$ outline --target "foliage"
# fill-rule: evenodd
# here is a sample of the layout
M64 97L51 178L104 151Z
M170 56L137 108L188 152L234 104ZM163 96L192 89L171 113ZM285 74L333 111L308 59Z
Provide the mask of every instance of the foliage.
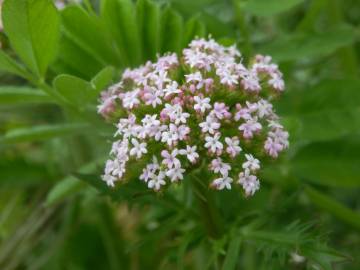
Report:
M71 3L61 10L55 8L51 0L5 0L2 6L3 31L0 35L2 46L0 53L0 194L0 269L294 269L359 269L360 226L359 123L359 22L360 6L358 1L322 0L305 1L225 0L156 0L121 0L83 1L79 4ZM95 114L98 93L119 78L125 67L134 67L167 51L179 52L193 37L209 35L224 44L236 43L246 57L257 51L272 54L285 74L287 90L283 98L277 101L275 106L291 135L290 149L277 166L270 161L262 175L262 189L251 199L244 199L235 191L213 192L207 189L208 174L196 170L181 185L171 187L166 193L154 194L135 179L115 190L108 189L100 180L99 175L110 146L107 140L114 132ZM133 175L138 175L139 164L131 164ZM303 261L294 255L305 256Z

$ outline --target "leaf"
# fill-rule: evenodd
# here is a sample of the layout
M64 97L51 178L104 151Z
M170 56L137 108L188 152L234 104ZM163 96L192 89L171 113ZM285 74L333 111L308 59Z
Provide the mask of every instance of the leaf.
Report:
M303 142L326 141L336 139L351 134L356 133L360 131L360 120L358 116L360 109L360 93L358 90L360 86L360 80L352 79L344 79L340 80L326 80L310 88L305 88L305 90L293 90L286 94L283 99L276 104L277 111L281 114L291 115L283 119L286 125L291 125L296 128L291 131L290 139L294 142Z
M184 25L182 17L175 11L170 8L166 8L162 15L162 21L161 40L162 38L161 51L163 53L170 52L174 52L179 53L183 43L183 31Z
M155 3L148 0L138 0L137 2L136 11L138 27L140 35L142 38L143 51L144 55L144 60L154 60L156 56L160 49L160 33L161 29L160 24L160 9L159 5Z
M9 187L18 189L19 188L48 184L53 179L47 168L44 164L31 162L23 159L18 156L7 159L3 157L0 161L0 184L1 188Z
M95 99L97 95L97 92L93 90L90 83L84 80L74 76L70 75L63 74L56 77L53 83L56 90L71 103L77 106L82 107L86 106L90 101Z
M137 65L141 63L141 46L138 26L137 24L135 10L134 5L131 0L105 0L101 2L101 15L107 27L110 31L113 38L116 42L116 46L121 54L121 58L125 66L129 65L133 66Z
M75 134L81 133L87 131L89 127L89 125L81 123L74 123L72 124L66 124L46 125L31 127L14 129L7 132L4 136L0 137L0 142L9 144L12 143L28 142L44 140L52 138L57 137Z
M1 86L0 89L0 105L24 104L31 103L49 103L53 102L52 98L40 90L27 87L5 86Z
M351 226L359 230L360 230L360 214L355 212L337 201L327 195L324 194L309 186L306 186L305 189L306 194L308 195L312 202L320 208L330 213L339 219Z
M234 236L232 236L227 252L223 266L222 270L227 270L236 269L236 267L239 257L239 253L241 241L241 237L238 235Z
M313 86L305 87L302 89L290 89L284 93L284 96L276 102L276 109L280 114L293 115L298 116L302 114L315 113L321 111L325 111L348 109L356 107L360 104L360 91L357 90L360 88L360 79L343 78L345 79L326 79Z
M49 192L46 199L45 203L47 207L49 207L55 204L76 193L84 188L84 183L75 177L71 175L59 181ZM80 173L93 173L98 167L99 163L103 163L104 159L103 158L96 161L87 164L81 167L78 171Z
M80 190L84 187L84 183L77 179L73 177L67 177L55 185L50 191L47 196L45 204L48 207L53 205L61 201L65 198L75 193Z
M193 17L187 21L185 27L185 35L183 47L187 47L190 42L196 37L204 37L206 34L206 30L205 25L197 18L199 17Z
M360 165L360 159L358 154L360 151L360 141L356 137L348 137L334 141L314 143L308 145L300 150L291 161L291 168L292 174L302 179L326 186L341 187L360 187Z
M9 56L2 50L0 50L0 71L11 73L22 77L27 78L27 74L26 70L22 66Z
M347 135L357 133L360 131L360 118L358 117L360 112L360 107L357 108L342 110L322 111L317 113L313 113L297 116L287 118L288 121L292 121L296 123L297 129L295 133L292 133L291 140L296 141L309 142L334 140Z
M91 78L97 74L104 66L103 62L98 60L90 53L80 47L72 40L64 34L60 40L59 49L61 53L59 57L52 67L57 74L70 74L87 80Z
M44 76L49 65L56 55L59 36L59 30L60 22L57 10L51 0L6 0L3 4L2 15L5 31L15 51L24 62L34 73L40 77Z
M276 40L259 48L260 53L271 55L276 61L286 61L299 60L307 58L315 58L327 56L334 52L338 49L347 45L352 44L355 40L355 30L352 26L344 24L336 26L329 30L319 33L298 33L291 35L284 36L276 38Z
M107 67L102 70L91 80L91 84L92 88L96 91L96 95L98 95L99 92L103 90L109 85L113 78L114 74L114 68L112 67Z
M303 0L250 0L243 3L243 9L248 12L254 15L259 16L272 16L289 10L300 4L301 3L305 1Z

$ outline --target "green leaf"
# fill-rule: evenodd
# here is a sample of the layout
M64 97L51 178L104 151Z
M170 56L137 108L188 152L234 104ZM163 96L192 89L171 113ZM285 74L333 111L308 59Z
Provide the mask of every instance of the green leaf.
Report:
M280 114L293 115L299 116L304 114L335 110L350 109L356 107L360 104L360 91L357 90L360 88L360 79L353 79L345 78L343 79L326 79L313 86L307 87L306 86L301 89L290 89L284 93L281 99L276 102L276 109Z
M2 15L5 31L15 51L28 67L37 75L41 77L45 75L48 66L56 55L59 36L59 18L57 10L51 0L6 0L3 4Z
M89 101L95 98L97 94L92 88L90 83L84 80L74 76L70 75L63 74L56 77L53 83L54 86L57 91L70 102L74 105L81 107L83 107L88 104Z
M142 38L143 51L145 59L143 60L153 60L156 58L156 54L160 51L160 38L161 38L160 34L161 30L160 23L161 19L160 18L160 9L159 5L155 3L148 0L137 0L136 12L138 25L140 35Z
M95 94L97 95L100 91L104 90L111 82L113 78L114 74L114 68L112 67L107 67L102 70L91 80L91 84L93 88L96 92Z
M101 2L101 15L106 24L107 27L110 31L113 38L116 42L116 46L121 54L121 58L125 66L129 65L133 66L137 65L141 63L141 46L138 26L137 24L135 10L134 5L131 0L105 0Z
M0 105L24 104L31 103L49 103L53 102L53 99L42 91L35 89L27 87L5 86L1 86L0 89Z
M276 38L276 40L272 42L264 44L259 50L261 53L270 55L277 61L284 61L299 60L307 58L316 58L330 55L338 49L347 45L352 44L355 40L355 29L349 25L341 24L343 25L338 25L327 31L319 33L298 33Z
M69 5L61 13L63 26L62 31L65 37L72 41L74 46L79 48L104 66L108 65L121 66L120 59L118 53L115 49L107 29L101 20L94 15L87 13L84 9L77 5Z
M62 180L53 187L48 194L46 200L45 205L48 207L53 205L61 201L65 198L76 193L84 187L84 183L79 180L75 178L70 176Z
M27 78L27 73L25 69L18 63L4 52L5 51L0 50L0 71L11 73L22 77Z
M89 127L89 124L79 123L74 123L72 124L66 124L46 125L15 129L8 131L4 136L0 137L0 142L9 144L12 143L30 142L35 141L46 140L52 138L82 133L87 131Z
M76 193L85 187L84 182L71 175L59 181L49 192L47 196L45 204L49 207L55 204ZM96 171L98 167L98 165L104 162L104 158L95 161L87 164L81 167L78 171L80 173L87 174L92 173Z
M360 93L358 90L360 86L360 80L352 79L344 79L340 80L326 80L310 88L305 87L303 90L292 90L285 94L283 99L276 104L277 111L281 114L291 115L284 118L286 125L291 125L296 128L291 131L290 139L294 142L303 142L326 141L336 139L351 134L360 132L360 120L358 116L360 112Z
M166 8L162 15L162 21L161 40L162 38L161 51L163 53L170 52L174 52L179 53L183 43L183 31L184 25L182 17L175 11L170 8Z
M303 2L305 1L303 0L250 0L243 3L242 2L244 10L254 15L261 16L272 16L289 10L293 8Z
M360 187L360 165L360 158L358 154L360 151L360 142L357 138L347 137L346 138L334 141L314 143L308 145L300 150L291 161L291 168L292 174L302 179L326 186L341 187Z
M206 34L206 29L204 24L199 20L197 16L196 16L194 17L193 17L186 22L185 29L185 35L183 47L187 47L190 42L196 37L204 37Z
M360 118L358 117L360 113L360 107L357 108L341 110L324 111L297 116L287 118L287 121L291 121L297 125L297 129L295 133L292 133L291 141L305 142L326 141L337 139L346 135L352 134L360 132Z
M241 241L241 237L238 235L236 236L231 236L233 237L230 241L225 260L223 266L222 270L227 270L236 269L236 266L239 259L239 253Z
M97 74L104 66L103 61L98 60L90 53L80 47L70 38L64 35L60 38L59 50L61 53L59 57L52 67L57 74L70 74L87 80L91 78Z
M320 208L328 212L349 225L359 230L360 230L360 214L355 212L337 201L327 195L324 194L309 186L306 186L305 189L306 194L308 195L312 202Z

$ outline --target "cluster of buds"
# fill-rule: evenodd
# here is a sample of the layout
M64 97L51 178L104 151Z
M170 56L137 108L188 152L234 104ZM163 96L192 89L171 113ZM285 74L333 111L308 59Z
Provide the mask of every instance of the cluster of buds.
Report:
M275 113L270 100L278 96L284 89L284 81L277 65L271 62L271 57L258 55L253 58L247 68L242 62L241 54L235 46L225 47L210 39L196 39L191 42L180 58L175 54L167 54L158 58L156 63L148 62L139 68L125 70L122 76L122 80L102 93L101 102L97 111L117 127L109 159L106 163L105 172L102 178L109 186L114 186L116 182L126 178L128 161L140 159L146 163L139 177L148 187L157 191L167 184L180 181L194 168L202 166L214 173L210 186L216 190L229 189L236 183L242 187L246 196L251 196L261 187L257 175L261 166L258 158L264 157L277 158L280 152L288 147L288 134L279 122L279 118Z

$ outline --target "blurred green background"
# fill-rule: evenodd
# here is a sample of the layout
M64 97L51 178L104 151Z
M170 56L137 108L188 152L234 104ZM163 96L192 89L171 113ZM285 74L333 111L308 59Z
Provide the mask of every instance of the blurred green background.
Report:
M4 32L1 26L0 83L0 269L67 269L71 270L94 269L278 269L360 269L360 43L360 2L356 0L168 0L149 1L111 0L56 1L59 12L47 7L49 0L8 0L10 5L28 2L30 6L19 6L11 16L3 13ZM224 234L218 238L209 237L196 210L196 199L187 182L160 195L145 192L143 186L136 181L111 193L101 183L99 175L110 146L108 140L111 129L96 116L97 94L120 77L123 70L156 58L156 54L171 51L180 52L193 37L210 35L226 46L236 42L246 61L257 53L269 54L280 66L286 80L286 91L275 106L290 134L290 149L277 163L264 166L261 189L252 199L244 199L236 190L214 194L216 206L225 228ZM30 66L21 50L15 46L18 36L26 39L26 31L34 31L32 50L49 56L35 68ZM23 19L27 11L34 23L23 31L10 27ZM54 36L47 36L48 32L35 31L33 25L54 26ZM40 13L30 7L36 3L46 3Z

